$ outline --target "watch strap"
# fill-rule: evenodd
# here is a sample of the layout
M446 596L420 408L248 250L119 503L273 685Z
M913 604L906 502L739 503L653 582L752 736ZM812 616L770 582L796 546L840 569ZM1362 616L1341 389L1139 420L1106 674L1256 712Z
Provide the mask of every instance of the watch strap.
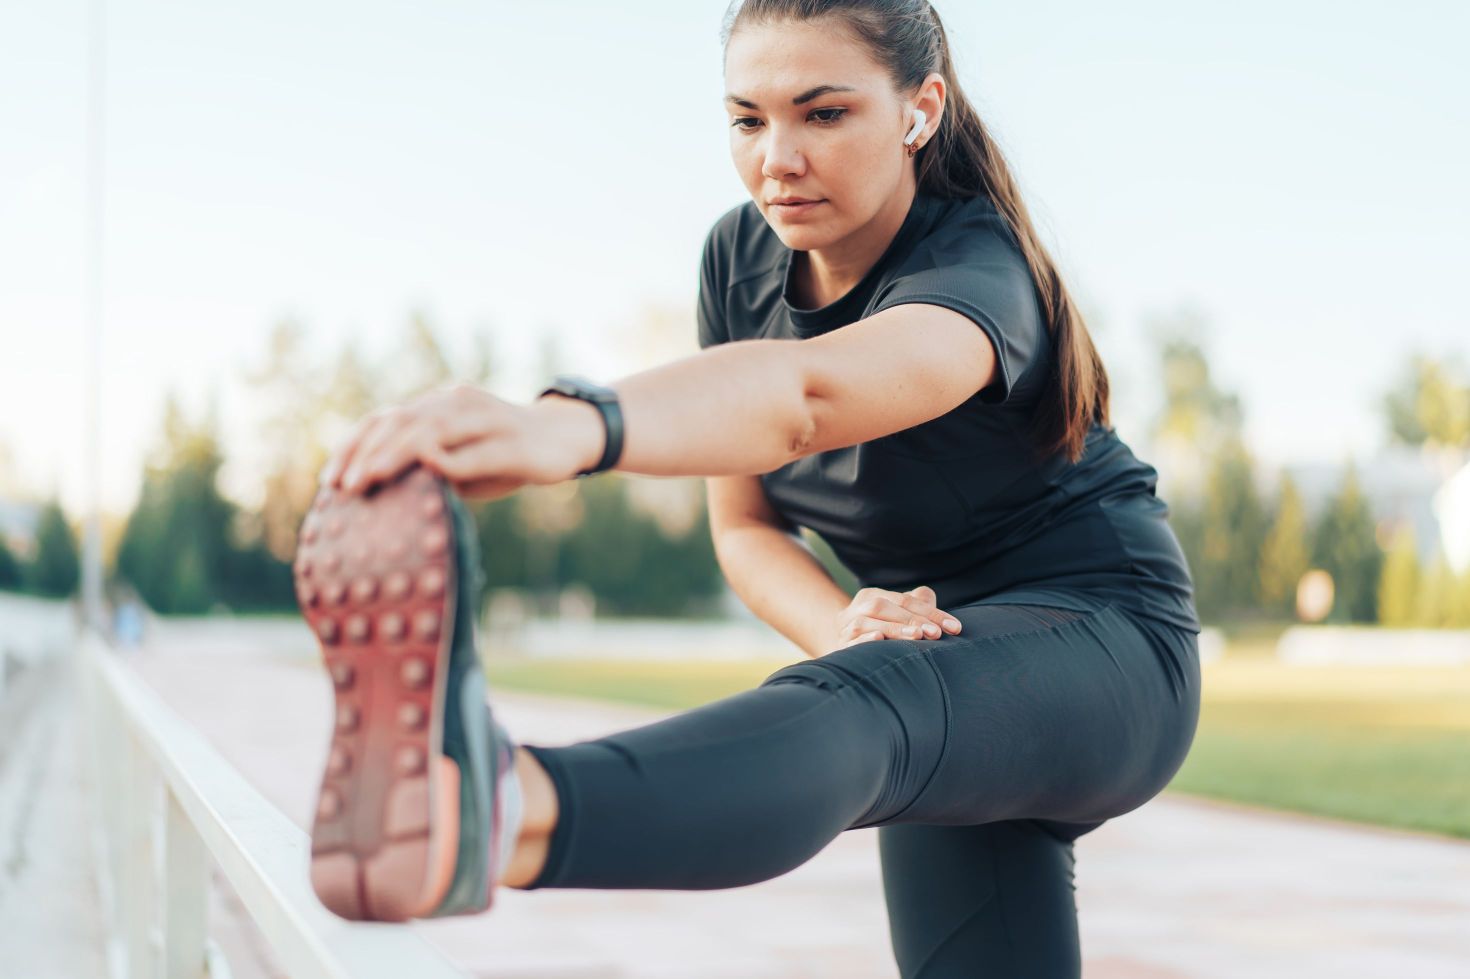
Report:
M596 464L575 474L575 478L581 478L605 471L616 465L622 454L624 429L623 416L616 391L610 388L595 384L578 375L556 375L551 385L541 391L539 397L551 394L558 394L586 401L598 408L604 422L605 440L603 453Z

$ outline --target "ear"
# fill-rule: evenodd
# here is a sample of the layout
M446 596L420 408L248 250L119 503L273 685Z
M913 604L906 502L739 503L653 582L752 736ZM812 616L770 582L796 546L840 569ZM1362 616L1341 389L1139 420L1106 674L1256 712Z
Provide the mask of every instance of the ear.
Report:
M926 77L917 90L912 102L915 112L913 121L918 122L918 112L922 111L925 120L917 137L921 144L928 142L942 120L947 90L943 76L937 72L931 72ZM910 137L906 134L905 143Z

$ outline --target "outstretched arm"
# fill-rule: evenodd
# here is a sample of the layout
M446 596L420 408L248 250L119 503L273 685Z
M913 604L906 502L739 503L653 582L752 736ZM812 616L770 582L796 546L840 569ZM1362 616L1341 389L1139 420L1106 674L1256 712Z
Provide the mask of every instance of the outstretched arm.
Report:
M727 343L611 382L621 401L626 435L618 471L667 476L709 476L766 473L803 456L874 439L914 426L950 411L995 379L996 357L990 340L969 317L939 305L907 302L809 340L757 339ZM548 438L575 445L583 469L600 459L605 437L598 408L574 399L547 396L533 405Z
M810 425L797 350L803 340L752 339L713 347L605 384L617 391L624 422L624 444L617 471L666 476L751 474L769 472L798 456ZM585 401L550 395L534 401L531 412L545 428L545 439L576 446L581 469L593 466L601 456L606 438L600 410Z
M624 447L615 470L661 476L757 475L807 455L871 440L914 426L952 410L997 378L997 360L989 337L967 316L936 304L913 302L896 305L834 331L805 340L755 339L726 343L626 377L608 385L618 392L624 417ZM513 404L474 386L460 385L427 393L406 405L375 411L364 420L322 470L322 483L357 493L419 460L447 477L468 497L495 498L529 483L546 484L566 480L600 460L606 436L598 408L577 399L547 396L527 405Z

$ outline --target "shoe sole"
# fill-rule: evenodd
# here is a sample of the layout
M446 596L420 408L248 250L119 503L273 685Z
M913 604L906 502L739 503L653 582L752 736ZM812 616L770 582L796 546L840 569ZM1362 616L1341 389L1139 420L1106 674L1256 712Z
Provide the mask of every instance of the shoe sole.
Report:
M311 835L311 882L322 904L340 917L355 920L401 921L429 914L451 886L459 843L460 769L443 751L446 687L458 581L452 524L442 480L418 466L366 496L322 488L302 525L293 572L299 606L317 639L335 694L334 726Z

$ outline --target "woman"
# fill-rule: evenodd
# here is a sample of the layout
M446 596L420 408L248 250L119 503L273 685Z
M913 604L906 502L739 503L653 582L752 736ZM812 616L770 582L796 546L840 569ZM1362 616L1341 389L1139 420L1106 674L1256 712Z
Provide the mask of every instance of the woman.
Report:
M1108 377L997 149L958 86L939 15L923 0L753 0L733 10L723 28L732 159L752 198L719 218L704 244L698 310L700 353L617 381L614 405L565 384L523 407L464 386L369 416L325 468L322 493L304 526L296 581L338 687L338 724L313 837L313 879L326 905L348 917L394 920L484 910L498 886L701 889L745 886L799 867L846 829L877 826L894 951L902 976L1077 976L1080 962L1073 880L1073 840L1156 796L1178 770L1193 740L1199 705L1198 631L1189 572L1155 491L1157 472L1134 456L1108 423ZM607 469L664 476L705 475L719 562L734 590L811 658L779 669L753 689L642 727L567 746L516 745L486 704L466 609L476 601L474 532L458 496L490 498ZM798 526L818 531L864 586L848 597L800 542ZM419 532L408 546L389 538L406 526Z

